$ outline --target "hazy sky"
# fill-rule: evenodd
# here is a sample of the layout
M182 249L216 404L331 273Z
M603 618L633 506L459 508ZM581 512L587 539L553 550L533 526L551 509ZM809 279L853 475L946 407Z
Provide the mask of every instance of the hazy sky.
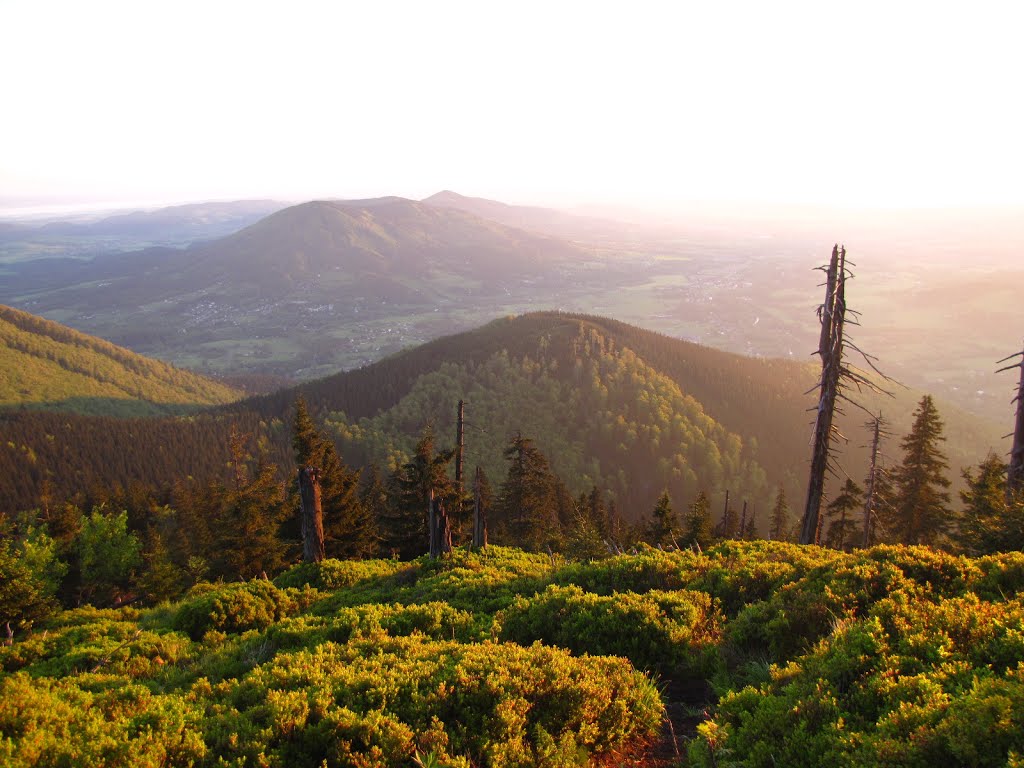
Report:
M871 205L1024 204L1024 2L645 2L436 2L300 2L0 0L0 66L4 117L0 122L0 197L169 201L267 196L288 199L398 195L420 198L443 188L516 202L665 204L689 199Z

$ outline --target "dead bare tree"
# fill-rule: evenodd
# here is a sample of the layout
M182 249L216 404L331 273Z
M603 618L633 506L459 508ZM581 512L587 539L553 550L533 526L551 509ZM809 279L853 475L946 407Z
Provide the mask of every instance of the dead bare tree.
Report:
M871 533L875 520L876 482L880 471L879 458L881 439L891 436L887 428L887 422L880 412L864 425L872 431L871 455L864 502L864 521L863 546L868 547L871 543Z
M486 511L483 507L482 492L482 470L478 465L476 468L474 482L474 515L472 545L474 549L485 548L488 543L488 534L486 518Z
M463 496L463 469L465 440L464 436L465 420L465 404L463 399L458 400L457 415L457 428L455 454L455 484L456 498L460 500L460 504Z
M437 540L436 507L434 502L435 498L434 488L430 488L427 503L428 527L428 552L431 557L437 557L436 553L439 548Z
M298 478L301 508L301 533L303 541L303 558L305 562L321 562L325 557L324 536L322 516L321 488L319 478L319 469L307 466L298 470Z
M450 520L441 498L436 498L431 494L429 525L430 529L430 556L434 559L452 551L452 536Z
M821 328L817 353L821 358L822 370L820 381L816 386L819 395L812 441L812 458L805 509L801 524L800 543L805 544L818 543L821 527L820 512L826 473L836 474L836 468L832 460L831 449L833 438L840 437L833 424L834 414L838 411L837 402L841 400L861 407L845 395L845 388L851 384L858 389L865 388L877 392L884 392L866 373L844 363L844 354L848 348L858 352L873 371L887 381L891 381L874 366L873 359L844 337L846 323L857 324L857 313L847 307L845 289L847 279L853 276L848 268L845 247L835 244L829 264L818 268L826 273L825 301L818 309Z
M1024 351L1009 356L997 362L997 365L1020 356L1021 360L1013 364L1000 368L997 372L1020 368L1021 372L1016 396L1010 403L1016 403L1016 415L1010 459L1007 474L1006 492L1008 504L1019 493L1024 491Z

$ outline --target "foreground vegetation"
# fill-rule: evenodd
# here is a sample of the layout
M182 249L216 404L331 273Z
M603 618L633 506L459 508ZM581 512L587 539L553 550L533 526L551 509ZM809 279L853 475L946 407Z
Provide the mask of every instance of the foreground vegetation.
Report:
M476 553L460 548L444 559L328 561L291 567L273 580L196 584L182 600L146 608L80 608L38 620L0 651L0 761L5 765L354 765L516 766L654 763L668 702L673 703L680 765L1018 765L1024 747L1024 555L1016 552L970 559L922 547L880 546L852 553L774 542L725 542L702 552L653 550L582 562L494 546Z

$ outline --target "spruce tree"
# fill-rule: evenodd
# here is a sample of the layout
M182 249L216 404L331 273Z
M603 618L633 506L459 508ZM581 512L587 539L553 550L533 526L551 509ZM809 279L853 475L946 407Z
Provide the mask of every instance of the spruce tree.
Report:
M546 458L530 439L518 434L511 439L504 453L509 463L508 473L501 487L497 516L503 539L509 544L539 551L547 546L557 546L560 538L560 512L566 506L564 497L568 496L550 469Z
M703 491L699 491L693 502L689 506L683 525L683 533L679 542L681 547L691 547L695 545L701 548L709 546L713 541L713 524L709 499Z
M590 561L607 557L609 553L600 529L595 520L592 511L589 496L581 493L575 504L575 514L569 527L565 542L565 553L572 559L583 561Z
M780 484L778 488L775 502L771 514L769 522L769 539L779 541L786 539L790 524L790 517L788 504L783 486Z
M392 477L391 502L386 516L381 522L381 534L385 550L393 552L404 558L411 558L425 553L429 549L428 526L428 506L431 495L446 501L453 497L453 488L447 474L447 466L453 455L451 451L439 453L435 451L434 434L431 426L427 425L422 432L411 459L400 467Z
M666 489L659 498L652 512L649 533L649 540L652 545L664 547L677 545L680 526L678 516L672 508L669 494Z
M950 484L944 473L948 470L947 459L938 446L946 440L942 433L943 425L930 395L924 395L914 413L914 421L911 430L901 443L904 454L903 462L895 471L893 477L895 488L894 511L896 531L900 541L906 544L937 544L951 527L950 495L948 491Z
M276 466L260 461L256 466L251 480L244 476L240 485L233 489L213 488L214 495L221 501L218 524L221 533L220 542L214 563L217 574L230 579L257 577L264 573L272 575L285 564L287 544L280 534L280 528L291 512L286 500L284 486L278 479Z
M966 553L975 556L1004 551L1024 549L1024 499L1018 494L1006 494L1007 465L991 453L978 467L976 475L969 469L962 472L967 488L959 493L964 506L960 523L959 541Z
M830 520L825 539L825 544L830 547L841 550L848 551L853 547L861 521L857 519L856 513L862 506L862 499L863 491L852 479L847 478L839 494L826 507L826 517Z
M364 557L374 554L378 537L377 520L371 511L361 503L357 493L358 473L348 468L342 461L333 442L318 429L310 415L304 398L300 395L296 400L292 444L297 469L309 466L320 469L321 500L323 511L324 544L327 557L342 558ZM298 515L298 487L297 480L291 484L290 503Z

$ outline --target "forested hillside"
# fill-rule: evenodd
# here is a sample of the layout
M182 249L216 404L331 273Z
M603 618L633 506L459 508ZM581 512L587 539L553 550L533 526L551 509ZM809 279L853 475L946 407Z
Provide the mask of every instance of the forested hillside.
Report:
M270 460L282 465L288 460L288 430L297 393L301 391L317 418L329 419L345 459L356 467L372 460L388 471L408 459L426 424L432 424L439 448L451 447L455 438L455 403L467 401L467 465L482 464L489 475L503 471L502 451L516 432L533 440L574 493L597 488L612 492L622 515L631 520L650 509L663 489L683 501L702 488L718 507L726 489L739 504L748 499L764 516L780 483L792 500L805 492L811 398L804 393L814 384L814 368L786 361L747 358L664 336L611 320L554 313L537 313L495 321L477 330L432 341L367 367L226 406L215 416L195 416L186 421L138 422L130 425L66 418L55 420L8 413L0 424L0 463L18 478L18 491L6 485L3 503L11 510L35 505L44 485L61 498L97 485L166 485L187 476L208 480L223 473L232 426L261 440ZM1001 431L944 407L948 451L953 470L978 464L999 442ZM857 481L863 478L868 456L862 413L851 409L840 425L851 441L840 449L840 462ZM898 390L896 399L865 398L867 406L890 414L896 436L908 430L917 393ZM107 466L125 466L125 472L112 477ZM891 462L898 452L893 444L885 450Z
M241 393L221 383L140 355L26 312L0 305L0 407L16 406L119 416L168 414L194 410L198 407L227 403L237 399Z
M351 421L341 411L327 417L345 459L356 465L377 463L394 469L412 453L418 433L428 423L441 435L454 435L457 400L466 400L469 426L465 439L467 461L480 465L491 478L502 475L506 440L519 432L532 438L550 460L553 471L577 494L595 487L607 490L631 520L667 489L673 498L688 499L701 490L716 494L729 488L740 498L767 498L767 476L759 464L756 443L726 429L707 414L698 400L681 390L678 384L592 325L577 322L576 336L563 335L564 328L551 325L532 353L513 358L504 347L479 364L444 363L431 372L419 377L404 397L374 418Z

